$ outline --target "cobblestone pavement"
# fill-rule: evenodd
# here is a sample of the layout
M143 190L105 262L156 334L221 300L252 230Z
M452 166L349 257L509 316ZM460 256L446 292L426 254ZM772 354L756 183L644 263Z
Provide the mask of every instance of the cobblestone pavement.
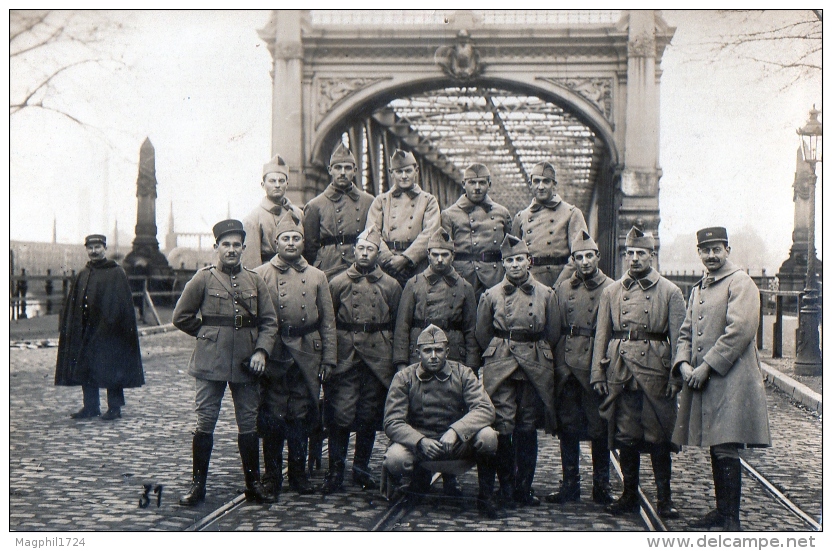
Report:
M28 531L107 530L176 531L184 529L240 494L243 485L230 393L226 398L217 428L205 503L193 509L176 506L179 495L188 489L191 466L191 431L193 427L193 380L185 371L194 341L182 333L168 333L141 338L146 385L138 389L127 389L123 419L107 422L96 419L77 421L67 417L81 406L81 388L53 386L56 348L10 350L10 529ZM591 502L591 467L587 442L582 445L582 502L574 504L519 509L503 520L485 521L478 516L473 498L476 494L476 469L460 477L466 499L454 501L440 497L441 483L434 488L434 494L392 528L399 531L476 530L641 531L645 528L637 516L613 517ZM774 448L742 452L744 458L817 519L822 512L821 418L793 405L776 392L768 390ZM299 496L287 489L275 505L245 504L211 526L212 530L354 531L371 529L389 505L374 492L363 492L351 484L348 473L345 492L327 496ZM713 507L713 486L707 449L687 448L673 458L673 498L684 517L695 518ZM806 530L802 522L790 516L748 476L744 475L742 521L747 530ZM561 476L557 440L541 432L538 467L534 487L541 497L555 489ZM157 507L154 493L147 509L138 506L144 482L163 485L161 506ZM642 456L641 478L645 493L655 503L655 488L648 456ZM388 440L380 434L372 460L373 472L380 472L380 462ZM685 530L686 520L666 522L670 530ZM613 492L619 494L622 486L613 473ZM323 469L312 477L317 485L323 477Z

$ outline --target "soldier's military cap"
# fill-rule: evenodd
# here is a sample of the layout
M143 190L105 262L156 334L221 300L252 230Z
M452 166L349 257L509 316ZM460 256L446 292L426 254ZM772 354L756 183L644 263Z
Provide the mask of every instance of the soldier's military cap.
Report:
M486 178L490 179L491 175L489 170L487 166L481 163L473 163L468 166L465 170L463 176L463 180L473 179L478 178Z
M448 343L449 341L444 331L434 324L431 324L421 332L417 340L417 346L429 344L435 344Z
M411 152L397 149L390 158L390 169L393 170L417 164L415 157Z
M279 236L283 233L292 231L300 233L303 237L304 233L303 226L300 219L291 211L286 211L277 223L275 236Z
M275 155L269 162L263 165L263 176L271 172L282 173L288 177L289 173L288 165L285 162L280 155Z
M355 158L351 152L342 142L339 141L332 153L329 163L330 166L340 163L352 163L353 165L357 165Z
M85 247L95 243L99 243L107 247L106 240L106 236L101 234L92 234L85 237Z
M509 234L506 234L500 248L503 259L520 254L529 254L529 250L525 241Z
M358 235L357 240L363 240L373 244L377 247L380 247L381 238L381 234L375 226L371 226L371 227L363 231Z
M626 236L625 243L625 247L632 248L639 248L653 251L655 248L655 241L651 232L645 232L636 226L633 226Z
M540 176L554 180L556 180L556 174L555 167L551 163L544 161L545 162L540 162L534 165L530 173L530 177L533 176Z
M577 240L573 241L571 248L571 253L573 254L578 251L587 250L593 250L597 252L599 250L597 245L592 238L586 231L582 231L580 236Z
M454 243L449 233L444 228L440 227L429 238L427 245L427 250L436 249L445 249L454 252Z
M727 230L723 227L709 227L697 231L697 246L712 242L723 242L727 245L728 241Z
M227 219L229 220L224 220L214 225L213 232L216 241L218 242L221 237L229 233L238 233L242 235L243 240L245 240L246 233L244 230L244 226L241 221L233 219Z

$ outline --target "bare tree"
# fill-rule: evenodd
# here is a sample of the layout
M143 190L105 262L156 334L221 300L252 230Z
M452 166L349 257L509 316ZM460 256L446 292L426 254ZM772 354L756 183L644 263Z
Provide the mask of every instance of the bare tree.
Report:
M82 126L89 125L60 99L62 95L72 91L73 99L83 98L96 83L90 81L85 65L108 71L123 65L113 54L112 39L107 41L108 47L104 47L105 39L110 39L123 27L104 12L85 11L53 11L11 10L9 14L10 30L10 117L29 109L39 109L54 112Z

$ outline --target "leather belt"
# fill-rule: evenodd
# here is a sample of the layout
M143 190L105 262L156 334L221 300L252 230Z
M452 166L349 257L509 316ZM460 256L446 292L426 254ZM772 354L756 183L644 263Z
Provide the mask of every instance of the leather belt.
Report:
M404 251L408 249L412 245L413 241L388 241L384 240L389 249L396 251Z
M633 331L612 331L612 339L631 340L631 341L638 340L667 341L669 341L669 336L665 333L650 332L637 330Z
M256 326L256 320L249 316L238 315L230 316L204 315L202 318L202 326L209 326L230 327L241 328L250 328Z
M469 261L492 262L498 262L502 260L502 256L500 251L487 251L479 254L471 253L459 253L454 255L454 261Z
M507 331L499 329L494 329L495 335L499 338L512 340L518 342L536 342L544 338L544 332L533 332L526 330L511 330Z
M354 244L359 234L348 234L350 235L336 236L329 236L321 238L320 241L321 246L338 245L350 244Z
M336 322L336 328L340 330L369 333L384 331L393 331L393 321L382 323L351 323L338 320Z
M580 327L573 325L568 326L561 326L561 334L568 336L573 336L595 337L595 330L593 329Z
M463 322L457 321L425 319L413 318L411 321L411 327L418 327L425 328L432 323L444 331L452 330L459 331L463 331L465 327Z
M318 330L319 324L317 323L312 325L301 327L297 327L288 325L284 325L280 326L279 331L280 336L285 337L301 337Z
M569 260L569 256L531 256L531 266L554 266L563 265L567 264Z

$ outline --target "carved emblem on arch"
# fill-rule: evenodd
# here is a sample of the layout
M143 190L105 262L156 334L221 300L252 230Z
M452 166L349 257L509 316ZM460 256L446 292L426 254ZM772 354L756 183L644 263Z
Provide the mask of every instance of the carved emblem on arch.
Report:
M613 79L601 77L593 78L576 78L538 77L539 80L545 81L567 89L577 94L588 101L603 115L606 120L612 122L612 101Z
M316 91L316 126L320 123L331 110L338 104L357 92L383 80L389 80L393 77L359 78L327 77L317 78Z
M485 64L480 61L480 53L472 43L468 31L463 29L459 31L455 45L451 46L444 45L437 48L433 58L435 62L447 76L463 82L473 80L482 74Z

